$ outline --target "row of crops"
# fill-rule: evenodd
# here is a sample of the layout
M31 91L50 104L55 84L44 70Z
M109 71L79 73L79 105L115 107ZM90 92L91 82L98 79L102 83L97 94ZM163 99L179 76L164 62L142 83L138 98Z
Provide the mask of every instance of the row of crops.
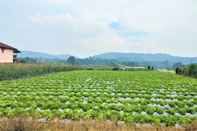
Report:
M95 71L94 71L74 71L70 72L52 74L47 76L33 78L24 80L4 81L0 82L0 116L3 117L30 116L38 118L44 118L51 119L55 118L66 119L72 119L74 120L85 119L110 120L115 121L123 121L127 123L149 123L170 125L181 124L188 124L197 119L197 82L195 79L178 76L174 74L157 72L148 72L144 71L132 72Z

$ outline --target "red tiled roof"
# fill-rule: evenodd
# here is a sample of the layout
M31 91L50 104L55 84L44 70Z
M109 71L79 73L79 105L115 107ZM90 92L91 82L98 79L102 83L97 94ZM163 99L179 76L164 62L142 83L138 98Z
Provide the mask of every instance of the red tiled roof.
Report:
M9 49L13 50L15 53L19 53L21 52L17 49L13 47L8 45L1 42L0 43L0 48Z

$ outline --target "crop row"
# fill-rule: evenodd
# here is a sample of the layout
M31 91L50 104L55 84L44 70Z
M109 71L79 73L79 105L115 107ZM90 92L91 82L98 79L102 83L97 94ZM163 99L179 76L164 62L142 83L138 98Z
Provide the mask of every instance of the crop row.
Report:
M72 71L72 72L52 74L47 76L33 78L29 79L9 81L4 81L0 82L0 115L9 117L20 116L29 116L52 119L58 117L62 119L94 119L105 120L107 119L115 121L121 121L137 123L164 123L168 125L179 124L184 124L192 122L193 120L197 120L197 81L194 79L178 76L169 73L151 72L123 72L101 71Z

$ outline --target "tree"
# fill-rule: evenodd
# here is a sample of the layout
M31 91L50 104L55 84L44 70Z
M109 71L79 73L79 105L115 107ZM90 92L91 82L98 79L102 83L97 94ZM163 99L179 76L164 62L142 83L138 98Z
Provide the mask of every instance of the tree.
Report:
M193 64L189 66L189 75L192 76L197 76L197 65Z
M150 70L151 70L151 66L148 66L147 69Z
M75 65L76 63L76 58L74 56L70 56L69 58L68 56L67 62L68 64Z
M184 66L183 65L181 62L177 62L179 63L175 63L173 66L173 69L179 68Z
M182 70L180 67L176 67L175 72L176 70L176 74L182 74L183 71Z

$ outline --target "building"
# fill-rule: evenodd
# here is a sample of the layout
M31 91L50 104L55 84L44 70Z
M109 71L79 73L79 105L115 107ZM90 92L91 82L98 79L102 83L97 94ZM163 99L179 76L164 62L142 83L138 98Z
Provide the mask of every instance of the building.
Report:
M129 70L127 71L132 70L146 70L146 67L140 66L127 66L119 64L118 67L119 69L124 70Z
M0 43L0 63L14 63L15 62L17 57L17 53L19 53L21 52L17 49L1 42Z

